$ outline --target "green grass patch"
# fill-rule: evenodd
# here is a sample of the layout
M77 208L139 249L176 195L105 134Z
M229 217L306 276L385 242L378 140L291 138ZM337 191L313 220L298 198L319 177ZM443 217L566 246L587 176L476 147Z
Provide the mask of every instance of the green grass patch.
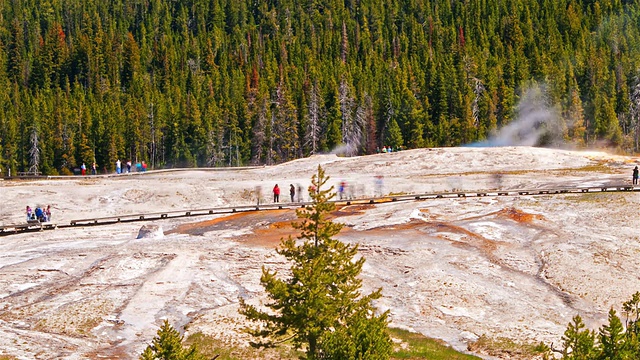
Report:
M527 359L536 358L548 353L549 349L545 344L541 343L535 344L523 342L516 342L510 339L504 338L490 338L484 335L475 342L468 345L469 350L502 358L519 359Z
M609 173L617 173L617 169L613 168L606 163L605 162L601 162L597 164L587 165L579 168L573 169L568 169L570 170L584 172L588 172Z
M590 192L588 193L576 193L580 195L578 195L569 199L573 202L597 203L622 204L629 204L628 198L626 193L618 192Z
M213 337L198 332L189 336L185 341L185 345L190 345L195 344L199 352L207 358L213 358L217 356L216 360L238 360L269 359L298 360L301 353L287 347L283 346L277 348L261 349L250 347L233 346Z
M394 341L394 351L391 360L409 359L414 360L420 359L446 360L462 360L481 359L478 357L458 352L440 340L431 339L421 334L395 328L390 328L389 332ZM257 349L250 347L243 347L230 345L212 337L201 333L196 333L189 336L185 341L185 345L196 344L200 353L211 359L218 354L217 360L233 360L266 359L296 360L303 354L285 346L269 349Z
M443 360L454 360L481 359L472 355L462 353L455 350L443 342L439 340L429 338L421 334L395 328L388 329L391 336L395 341L395 350L391 358L395 360L404 359L420 359Z
M394 342L394 351L390 360L400 360L404 359L415 360L421 359L440 360L476 360L481 358L476 356L459 352L440 340L429 338L421 334L390 327L389 332ZM234 346L212 337L201 333L196 333L189 336L185 341L185 345L196 344L200 353L209 359L218 356L215 360L242 360L265 359L298 360L303 352L296 351L285 345L276 348L264 349L257 349L252 347ZM530 359L543 354L549 350L542 344L519 343L505 338L492 339L482 335L478 340L468 346L469 351L506 358L519 359ZM1 356L0 360L4 360Z
M463 176L474 175L499 174L504 176L515 175L540 174L545 174L551 176L565 175L569 176L578 173L589 172L598 173L615 174L619 173L619 169L609 166L604 162L588 165L581 167L554 169L524 169L518 170L496 171L473 171L465 172L458 174ZM449 174L430 174L425 177L437 177Z
M387 195L390 196L403 196L409 194L405 192L391 192Z

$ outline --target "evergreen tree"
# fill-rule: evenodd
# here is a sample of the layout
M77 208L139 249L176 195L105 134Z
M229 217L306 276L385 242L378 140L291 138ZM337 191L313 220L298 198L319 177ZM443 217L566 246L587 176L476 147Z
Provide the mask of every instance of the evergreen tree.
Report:
M636 292L629 301L623 303L622 308L626 316L626 330L614 308L610 310L608 316L608 324L601 326L597 334L593 331L587 329L580 316L576 315L568 325L562 338L563 343L562 360L612 360L637 359L640 355L640 342L638 336L639 330L638 319L640 319L640 292Z
M385 144L395 149L403 145L403 140L401 131L399 126L395 118L392 118L389 124L385 138Z
M624 345L624 328L614 309L610 309L608 316L609 324L601 327L598 335L600 343L599 349L600 353L597 358L611 360L626 359Z
M152 342L152 344L147 346L139 359L142 360L205 360L204 356L199 353L195 345L188 348L183 348L183 336L169 324L168 320L165 319L162 326L158 331Z
M292 263L290 276L284 279L263 266L261 281L270 299L266 306L272 311L263 311L241 299L241 312L250 320L260 322L260 327L249 330L252 335L261 339L260 345L264 346L276 344L290 338L296 348L305 350L307 360L326 359L389 359L392 344L386 330L388 313L375 315L372 301L381 297L381 289L364 296L360 293L361 281L357 276L361 273L365 258L354 260L359 246L346 244L333 238L343 226L329 220L328 215L336 206L328 201L335 195L333 188L323 189L329 179L319 165L317 174L312 177L309 193L313 203L310 209L298 210L297 214L301 222L292 225L301 232L297 239L283 239L277 252Z
M386 316L372 316L373 310L369 304L362 304L361 309L351 317L349 326L341 325L326 335L322 341L323 354L321 358L328 360L359 360L363 359L372 360L385 360L390 358L392 351L392 345L389 337L387 333L387 320Z
M129 88L130 84L133 82L139 71L140 61L139 47L136 41L131 32L128 32L124 43L123 56L123 63L121 75L121 83L124 88Z
M575 360L588 359L592 358L595 352L594 346L595 344L595 334L589 330L585 328L582 318L578 315L573 318L573 322L568 324L567 328L564 333L562 339L564 347L562 358L566 360Z
M625 349L629 351L630 355L634 358L640 358L640 291L633 294L631 299L623 304L622 310L626 316L626 324Z

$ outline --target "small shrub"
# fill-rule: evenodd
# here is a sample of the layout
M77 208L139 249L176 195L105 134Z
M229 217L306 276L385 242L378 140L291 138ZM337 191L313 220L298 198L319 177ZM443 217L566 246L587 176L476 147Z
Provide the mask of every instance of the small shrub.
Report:
M148 346L140 356L140 360L162 360L166 359L179 360L204 360L205 358L198 351L196 345L193 345L188 348L184 348L183 343L183 336L169 324L168 320L165 319L164 323L158 331L156 337L154 337L152 344Z
M62 168L60 172L60 175L69 176L74 175L74 174L70 169L66 168Z

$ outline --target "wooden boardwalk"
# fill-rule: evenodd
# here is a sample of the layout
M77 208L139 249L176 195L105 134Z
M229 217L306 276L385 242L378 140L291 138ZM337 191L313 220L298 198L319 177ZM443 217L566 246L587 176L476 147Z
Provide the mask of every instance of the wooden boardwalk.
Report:
M57 225L56 223L48 222L41 223L39 222L33 222L29 223L25 222L20 224L0 226L0 236L10 235L13 234L27 232L31 232L56 229Z
M234 206L203 209L173 211L139 214L132 214L106 217L71 220L69 224L43 223L28 223L0 226L0 236L4 236L18 233L51 230L62 228L96 226L132 222L151 221L178 218L242 212L303 208L310 206L311 202L294 203L287 203ZM337 204L347 205L358 204L374 204L399 201L410 201L436 199L463 198L474 197L526 196L565 194L625 192L631 192L640 191L640 186L626 185L616 185L568 188L501 190L485 190L412 194L392 195L387 196L346 200L332 200Z

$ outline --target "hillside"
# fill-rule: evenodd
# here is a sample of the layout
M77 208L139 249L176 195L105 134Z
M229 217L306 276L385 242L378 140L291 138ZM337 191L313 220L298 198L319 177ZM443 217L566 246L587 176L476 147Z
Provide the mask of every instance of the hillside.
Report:
M461 351L482 336L528 342L558 343L571 317L579 313L590 327L597 328L605 321L609 307L618 307L640 288L636 258L640 248L636 220L640 215L640 193L636 192L439 199L341 207L333 216L347 226L338 237L345 242L357 242L366 261L363 271L364 292L382 286L383 298L375 304L382 310L390 309L392 326L409 329L445 341ZM296 216L290 209L264 212L155 221L165 231L162 237L135 239L143 223L128 223L6 236L0 242L0 301L0 353L24 359L107 357L134 358L150 342L164 317L177 327L187 326L187 334L202 332L239 347L248 346L246 335L240 331L245 324L237 312L238 296L259 304L265 297L259 282L261 266L285 270L287 266L273 251L280 238L293 232L288 223ZM376 175L384 176L383 194L504 188L512 189L628 183L636 158L597 153L522 147L497 148L434 148L349 158L323 154L274 166L238 171L193 170L170 172L149 172L141 176L73 177L62 180L24 181L1 181L0 225L21 222L23 207L52 204L54 221L61 224L80 218L255 203L253 192L260 185L265 199L275 183L286 189L290 183L306 186L318 163L325 167L334 185L343 180L354 187L356 196L373 196Z
M485 140L529 112L532 98L540 111L531 119L544 135L539 144L546 145L569 141L582 146L610 146L628 152L638 151L640 92L637 65L640 61L640 4L626 0L506 0L325 1L145 0L125 1L70 0L60 1L26 0L0 3L0 166L5 170L68 174L85 163L112 172L117 160L146 161L153 168L276 164L342 147L350 154L372 154L384 146L413 148L463 145Z

